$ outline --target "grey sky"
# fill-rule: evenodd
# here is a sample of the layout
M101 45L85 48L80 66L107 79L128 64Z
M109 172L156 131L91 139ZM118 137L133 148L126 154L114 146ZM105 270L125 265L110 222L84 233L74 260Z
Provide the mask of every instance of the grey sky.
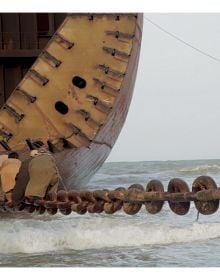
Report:
M130 161L198 159L220 158L220 62L211 59L197 52L164 33L148 22L144 20L144 26L140 62L133 99L125 125L107 161ZM145 16L185 41L220 59L220 14L145 14Z

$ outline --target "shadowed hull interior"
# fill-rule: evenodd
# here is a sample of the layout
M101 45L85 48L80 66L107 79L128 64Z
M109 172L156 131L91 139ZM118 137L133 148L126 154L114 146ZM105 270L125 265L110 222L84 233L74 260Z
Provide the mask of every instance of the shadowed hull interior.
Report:
M30 151L25 139L29 139L33 146L40 141L53 152L59 169L67 187L79 187L85 184L101 166L109 154L120 132L125 120L131 100L137 69L140 50L142 27L142 15L130 14L96 14L92 15L80 14L73 14L67 16L34 64L14 90L3 106L0 112L1 154L8 150L17 150L24 161Z

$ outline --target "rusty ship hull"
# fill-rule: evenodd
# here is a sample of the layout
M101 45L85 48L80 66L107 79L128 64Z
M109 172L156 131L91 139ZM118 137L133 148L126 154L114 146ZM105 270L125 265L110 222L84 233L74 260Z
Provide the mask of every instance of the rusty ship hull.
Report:
M19 153L24 162L29 156L30 146L27 145L27 139L33 148L37 148L40 144L47 148L53 153L65 184L69 189L84 186L105 161L118 137L126 118L131 100L137 72L140 50L142 32L143 18L142 14L74 14L68 15L58 14L56 22L63 20L61 24L54 33L47 36L45 34L51 22L41 24L40 20L36 23L37 14L25 15L26 21L32 19L32 25L26 26L21 14L12 14L10 19L14 17L20 20L20 30L3 37L6 32L3 28L12 28L5 18L6 24L1 14L1 24L2 48L0 52L0 57L2 106L0 113L0 151L2 155L13 149ZM22 19L24 28L30 28L23 33L33 37L33 30L39 29L35 41L35 47L21 36ZM53 24L57 17L54 13ZM45 15L41 15L41 19L45 19ZM27 66L33 62L29 70ZM28 65L23 66L26 60ZM23 184L22 180L17 184ZM13 64L12 61L19 62Z

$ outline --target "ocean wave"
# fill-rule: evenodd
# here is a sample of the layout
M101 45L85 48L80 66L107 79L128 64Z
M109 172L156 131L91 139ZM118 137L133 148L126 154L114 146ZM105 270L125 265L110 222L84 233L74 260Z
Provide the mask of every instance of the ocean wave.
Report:
M203 174L212 173L217 174L215 173L220 173L220 166L215 164L211 165L204 164L206 165L200 165L192 167L188 167L182 168L178 171L185 174L189 173L187 174Z
M159 223L138 221L134 222L126 220L124 213L115 217L109 217L108 215L91 217L89 214L82 217L71 215L62 219L46 220L17 220L13 222L10 220L0 222L1 231L0 232L0 251L2 254L15 253L39 253L51 251L56 251L69 249L74 250L99 249L102 248L151 245L166 244L199 241L216 238L220 237L220 223L195 223L188 225L183 228L170 225L164 222Z
M104 188L108 187L113 188L119 186L129 187L129 185L136 183L140 183L147 182L148 178L145 174L139 175L123 174L119 174L121 175L108 175L104 177L98 176L92 179L90 183L89 181L88 188L92 188L97 187Z

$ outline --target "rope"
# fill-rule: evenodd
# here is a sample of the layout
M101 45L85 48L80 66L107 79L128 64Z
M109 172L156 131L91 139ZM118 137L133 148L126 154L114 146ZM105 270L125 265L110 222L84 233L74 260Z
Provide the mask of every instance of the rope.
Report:
M194 50L207 57L209 57L209 58L218 62L220 62L220 58L214 56L200 49L185 41L179 37L168 31L162 27L158 24L154 22L145 16L144 17L145 20L153 25L163 32L170 36L178 41Z

